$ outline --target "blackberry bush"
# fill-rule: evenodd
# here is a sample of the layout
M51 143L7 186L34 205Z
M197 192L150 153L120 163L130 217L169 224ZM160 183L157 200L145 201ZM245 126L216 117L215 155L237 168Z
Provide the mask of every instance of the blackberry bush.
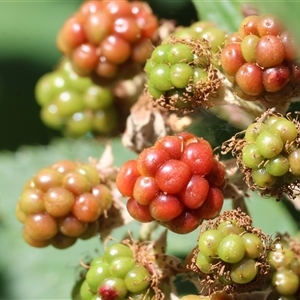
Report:
M299 85L299 71L297 33L291 31L288 25L273 13L266 13L258 6L243 6L229 1L225 3L193 2L199 15L185 24L163 18L155 9L155 3L141 1L85 0L57 31L56 46L63 56L55 70L42 76L35 84L35 98L41 108L40 117L44 124L63 133L63 137L54 145L60 152L66 145L65 158L55 154L43 155L44 166L24 182L15 206L15 213L23 240L31 247L64 249L80 247L80 261L75 262L78 276L71 292L72 300L250 300L254 299L273 300L300 300L299 240L296 235L286 232L276 212L288 206L285 222L298 218L300 164L298 107ZM265 229L255 225L257 214L267 209L265 222L274 227ZM210 12L228 15L233 26L226 26L218 17L212 18ZM74 161L74 157L88 156L81 146L91 155L94 146L96 155L85 163L83 158ZM9 227L9 220L0 212L0 229ZM15 158L22 167L27 160L22 154ZM93 239L98 245L89 247L86 241ZM106 149L98 160L99 150L104 144ZM281 201L264 201L260 198L274 198ZM33 298L21 289L23 298ZM261 200L253 210L253 200ZM8 177L11 169L4 164ZM43 255L44 260L49 260L51 255Z

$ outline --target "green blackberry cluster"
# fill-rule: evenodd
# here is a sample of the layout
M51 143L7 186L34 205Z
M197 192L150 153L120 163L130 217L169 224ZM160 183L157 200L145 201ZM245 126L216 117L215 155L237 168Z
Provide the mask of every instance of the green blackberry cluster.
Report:
M285 117L279 114L271 113L269 109L264 115L249 126L244 133L244 139L239 139L233 138L226 142L227 146L231 143L229 147L237 158L238 163L242 171L245 175L245 181L251 189L258 189L262 195L270 195L280 198L284 192L293 198L293 188L297 183L300 173L299 126L298 121L289 116Z
M212 105L209 101L210 97L217 94L218 90L222 85L220 80L217 75L217 71L213 63L214 59L209 42L206 40L199 41L195 39L185 38L179 38L172 36L163 43L155 48L147 62L144 69L148 77L147 86L147 91L155 103L170 110L175 110L181 112L189 112L200 106L208 107Z
M79 137L91 133L97 135L103 135L112 134L117 126L117 112L114 101L114 96L110 88L97 85L88 77L80 77L75 73L69 60L64 59L55 71L46 74L41 77L37 83L35 89L36 102L41 106L41 118L44 124L51 128L62 131L65 136L74 137Z
M283 236L274 246L273 251L269 252L268 259L272 269L273 274L272 277L272 284L282 299L286 299L282 297L295 297L297 300L299 296L300 273L299 244L299 240L297 240L288 236Z
M198 239L198 244L196 249L193 253L193 257L191 266L187 266L195 272L199 273L199 277L203 279L203 286L207 285L211 288L213 283L212 291L222 291L226 286L226 291L236 291L240 289L245 291L257 288L255 285L256 280L262 280L269 271L270 267L266 258L270 243L268 237L259 229L253 227L251 218L240 210L234 210L230 211L226 211L215 220L203 225L201 232Z
M211 50L214 54L218 52L223 48L226 38L226 32L217 27L215 23L207 21L198 21L193 23L187 27L178 27L173 34L179 38L190 38L200 40L204 39L210 42Z
M102 256L97 257L92 260L80 289L80 295L82 300L92 300L96 299L109 300L123 300L127 299L140 300L151 300L154 295L151 285L151 275L147 268L136 262L133 251L127 245L120 243L116 243L106 249Z
M31 246L41 248L50 245L59 249L63 249L71 246L79 239L88 239L96 235L99 229L99 217L103 215L112 205L112 196L110 188L105 184L100 181L98 170L90 164L76 162L69 160L63 160L57 162L52 165L37 172L25 185L16 206L16 215L19 221L24 224L22 234L25 241Z

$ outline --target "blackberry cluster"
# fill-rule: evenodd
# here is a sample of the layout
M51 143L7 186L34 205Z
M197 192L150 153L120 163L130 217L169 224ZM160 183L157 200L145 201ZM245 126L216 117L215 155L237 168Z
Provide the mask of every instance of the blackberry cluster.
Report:
M106 249L103 255L95 258L92 260L80 289L80 295L82 300L91 300L95 299L110 300L137 299L151 300L154 295L153 291L151 288L151 275L147 268L135 261L133 252L128 246L120 243L112 245Z
M23 231L23 239L30 245L36 247L45 247L52 244L55 248L64 249L74 244L78 238L85 239L89 239L97 234L99 225L99 217L112 206L112 197L111 192L108 186L100 182L99 174L96 168L89 164L75 162L68 160L62 160L46 168L42 169L33 176L25 185L16 206L16 214L19 221L24 224Z
M84 76L94 74L101 78L112 80L118 78L132 78L132 70L136 69L135 66L140 71L153 49L151 41L154 37L158 27L158 20L153 14L151 9L147 3L138 1L85 1L76 12L64 23L57 36L57 46L62 53L70 58L74 68L78 74Z
M217 73L217 69L214 65L214 59L209 42L206 40L201 40L186 38L179 38L172 36L163 43L155 48L147 62L144 69L148 77L147 86L147 92L151 97L155 103L170 110L175 110L184 113L193 111L196 108L201 106L206 107L212 106L211 97L216 96L219 89L222 85Z
M282 236L278 242L274 244L273 251L270 252L268 256L269 262L271 266L273 274L272 277L272 284L280 296L281 297L290 297L294 296L298 299L300 279L300 271L299 248L299 241L294 239L287 236ZM292 246L297 246L296 248Z
M269 14L265 14L260 16L252 15L245 18L240 25L238 31L232 34L226 39L225 46L222 50L220 61L224 72L233 84L237 95L246 100L264 99L274 104L283 103L294 96L294 87L295 83L299 83L300 76L299 69L299 65L296 60L299 56L297 43L295 38L289 30L287 30L280 20L276 16Z
M233 153L236 157L242 171L245 175L246 182L251 189L258 189L264 195L271 195L280 198L285 193L293 198L294 196L293 191L300 174L299 161L300 157L299 142L299 123L294 119L267 111L264 115L249 126L245 131L244 138L235 140L235 137L231 139L229 145L232 141L233 147Z
M204 219L212 219L218 215L222 207L224 199L221 190L225 183L225 171L223 165L213 154L213 150L210 144L205 140L187 132L183 132L173 136L168 136L158 139L154 146L145 149L141 152L136 160L131 160L122 165L117 175L116 181L117 187L123 196L129 197L127 204L127 208L130 215L135 219L141 222L149 222L156 220L169 229L174 232L182 234L189 233L198 227Z
M44 124L51 128L62 131L65 136L74 137L79 137L91 133L97 135L102 135L111 134L116 130L117 124L118 112L115 105L114 96L110 88L94 84L92 80L88 77L80 77L75 73L69 60L66 59L61 62L56 70L46 74L40 78L36 85L35 90L36 100L41 107L41 118Z
M193 252L192 264L189 266L194 272L199 273L199 277L203 279L202 283L213 291L219 292L226 291L229 293L243 291L243 292L254 291L269 277L267 275L270 271L270 266L267 257L272 241L260 229L252 227L252 221L250 217L239 210L226 211L216 219L206 224L203 223L198 240L197 248ZM255 282L261 282L256 285Z

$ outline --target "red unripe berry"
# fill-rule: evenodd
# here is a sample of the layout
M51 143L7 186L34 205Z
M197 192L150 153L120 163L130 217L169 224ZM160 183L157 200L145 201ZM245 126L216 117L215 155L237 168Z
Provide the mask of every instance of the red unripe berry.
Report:
M256 96L260 95L263 91L264 89L262 75L263 77L263 73L260 67L253 63L247 63L243 65L239 68L239 69L235 76L236 82L242 91L249 95Z
M99 204L98 200L93 194L89 193L85 193L75 198L76 199L72 209L72 214L79 220L85 222L91 222L96 221L102 212L101 208Z
M220 60L223 70L226 74L230 76L234 76L240 67L246 62L243 56L240 43L236 43L232 44L229 44L222 49Z
M184 208L183 204L182 204L176 196L161 193L157 196L154 199L149 206L150 213L152 217L156 220L163 222L166 222L171 220L175 218L180 215Z
M191 175L191 171L188 165L179 160L171 159L161 165L161 167L157 170L155 178L158 186L164 193L174 194L178 193L184 189L187 185L190 179Z
M154 220L150 213L148 205L143 205L137 202L134 198L130 198L127 202L126 205L128 213L132 216L131 217L140 222L145 223L150 222Z
M160 190L156 182L155 178L147 176L140 176L136 181L134 186L133 193L133 198L138 202L143 205L149 205L151 202L156 196L160 191Z
M265 14L260 16L258 21L257 23L257 27L258 35L262 37L262 36L269 35L278 36L284 29L284 27L281 21L275 16L271 14Z
M158 20L155 16L151 14L142 13L136 18L138 26L141 30L142 35L144 38L153 39L158 27Z
M261 37L256 46L255 53L256 61L258 65L265 68L277 66L283 62L285 55L285 50L283 45L280 39L273 35L266 35L262 37Z
M95 71L100 77L107 78L107 79L115 77L118 71L118 66L114 63L109 62L106 58L102 57L100 57L100 61L99 61Z
M204 175L208 174L211 170L213 163L213 150L211 146L206 140L202 139L198 139L198 142L194 143L191 143L186 146L181 156L181 161L188 165L193 174Z
M217 159L215 157L213 160L213 165L211 170L210 173L205 176L205 177L209 182L209 184L217 187L222 188L225 182L225 177L226 173L224 165Z
M219 188L215 187L210 187L207 197L207 198L202 206L198 209L197 208L198 217L202 219L212 219L216 217L220 212L222 208L224 202L224 198L222 193Z
M28 215L24 224L24 230L28 233L31 238L38 240L48 240L55 236L56 235L58 231L58 227L57 223L56 218L46 213L42 213L40 214L36 214Z
M235 32L226 37L225 42L225 46L229 45L230 44L236 43L240 44L242 41L242 39L238 32Z
M106 59L112 63L119 64L123 63L130 57L131 51L131 47L129 43L120 37L115 35L108 35L102 42L100 47L101 55L105 57Z
M196 211L190 210L184 210L179 216L166 223L166 227L173 232L177 233L178 234L187 234L193 231L197 228L199 227L203 220L198 218L199 217Z
M80 13L86 16L92 14L94 14L102 10L104 6L104 3L100 1L84 1L79 8L79 13Z
M266 91L271 92L275 92L280 90L286 85L289 80L290 76L290 72L288 67L286 65L282 64L280 65L272 68L268 68L263 71L263 84Z
M120 17L131 16L133 15L131 10L131 6L129 2L127 1L122 1L118 0L120 1L107 1L106 3L105 10L107 11L116 19Z
M285 60L293 60L297 58L298 56L298 44L295 37L291 32L286 30L281 33L279 37L284 47L285 51Z
M203 177L199 175L193 175L190 180L186 188L179 194L181 200L185 206L191 209L195 209L200 207L204 202L206 200L209 189L209 184L207 180Z
M82 16L78 14L76 14L70 18L64 23L62 27L58 33L56 42L58 48L62 53L66 54L70 54L75 48L84 43L87 41L86 35L84 29L84 24L85 20L84 16Z
M98 62L98 58L97 49L94 45L85 43L87 44L82 44L73 51L72 56L72 62L75 69L79 73L83 75L87 75L90 72L97 66Z
M152 44L149 39L146 39L144 38L132 45L131 54L131 59L135 62L140 63L144 63L146 62L148 58L150 58L154 48Z
M128 42L133 43L137 41L137 40L141 38L141 31L137 24L135 19L132 17L119 17L121 18L116 19L114 23L113 32L117 35L118 35Z
M165 151L169 154L171 158L176 159L180 159L184 147L184 143L182 139L178 136L166 136L159 139L158 139L154 145L155 148L161 149Z
M166 152L164 150L153 147L151 147L143 150L139 155L137 159L137 168L140 174L146 176L150 176L154 177L156 173L160 166L168 160L170 159L170 155Z
M140 174L137 168L137 161L135 160L129 160L122 165L116 177L116 185L118 189L123 196L132 197L134 186L137 179L140 175Z
M118 292L115 287L113 287L105 285L100 287L98 293L101 297L104 300L115 300L119 299L119 295Z
M253 15L252 15L244 18L240 25L238 29L238 33L240 37L244 38L246 36L251 34L255 35L259 35L258 32L257 25L259 20L259 16Z
M106 13L105 11L98 10L98 11L94 13L89 15L84 25L86 35L90 43L92 43L96 45L100 44L104 38L108 35L109 35L113 28L113 19L111 15Z
M183 132L179 132L181 133L176 134L176 136L183 140L185 144L188 144L192 142L197 142L198 138L193 134L189 132L185 131Z
M77 166L76 162L75 162L71 160L62 160L55 163L50 167L60 173L64 174L69 172L75 169Z

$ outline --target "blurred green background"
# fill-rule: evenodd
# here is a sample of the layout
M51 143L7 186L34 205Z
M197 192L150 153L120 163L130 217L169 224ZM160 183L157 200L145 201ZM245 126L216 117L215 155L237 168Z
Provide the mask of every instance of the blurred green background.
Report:
M0 204L0 299L70 299L71 289L75 281L80 259L87 257L94 257L102 248L97 238L79 243L69 249L61 251L50 248L36 249L27 246L21 237L21 227L14 215L14 208L25 181L40 169L58 160L67 158L87 160L88 156L99 157L103 149L103 145L91 139L83 139L76 141L62 138L58 132L49 129L42 124L39 117L39 108L34 99L34 86L40 77L53 69L61 56L55 45L56 34L63 23L78 7L81 1L39 0L41 1L0 1ZM199 17L215 21L224 29L233 32L241 20L241 1L197 1L191 2L187 0L167 1L151 0L150 4L157 15L162 18L175 19L178 25L188 25ZM294 233L298 230L298 215L291 205L282 202L278 203L271 199L262 199L255 194L249 198L249 208L256 226L263 228L268 234L274 234L278 231ZM298 23L299 2L264 2L258 2L263 11L271 7L284 17L293 26ZM169 252L183 257L195 244L197 231L184 238L184 247L181 241L182 237L169 233ZM120 166L125 160L136 157L130 151L123 149L118 139L113 139L113 146L116 165ZM118 239L129 229L137 232L138 224L131 225L115 232L114 237ZM271 217L266 222L266 212L270 212ZM231 204L227 203L225 208L229 208Z

